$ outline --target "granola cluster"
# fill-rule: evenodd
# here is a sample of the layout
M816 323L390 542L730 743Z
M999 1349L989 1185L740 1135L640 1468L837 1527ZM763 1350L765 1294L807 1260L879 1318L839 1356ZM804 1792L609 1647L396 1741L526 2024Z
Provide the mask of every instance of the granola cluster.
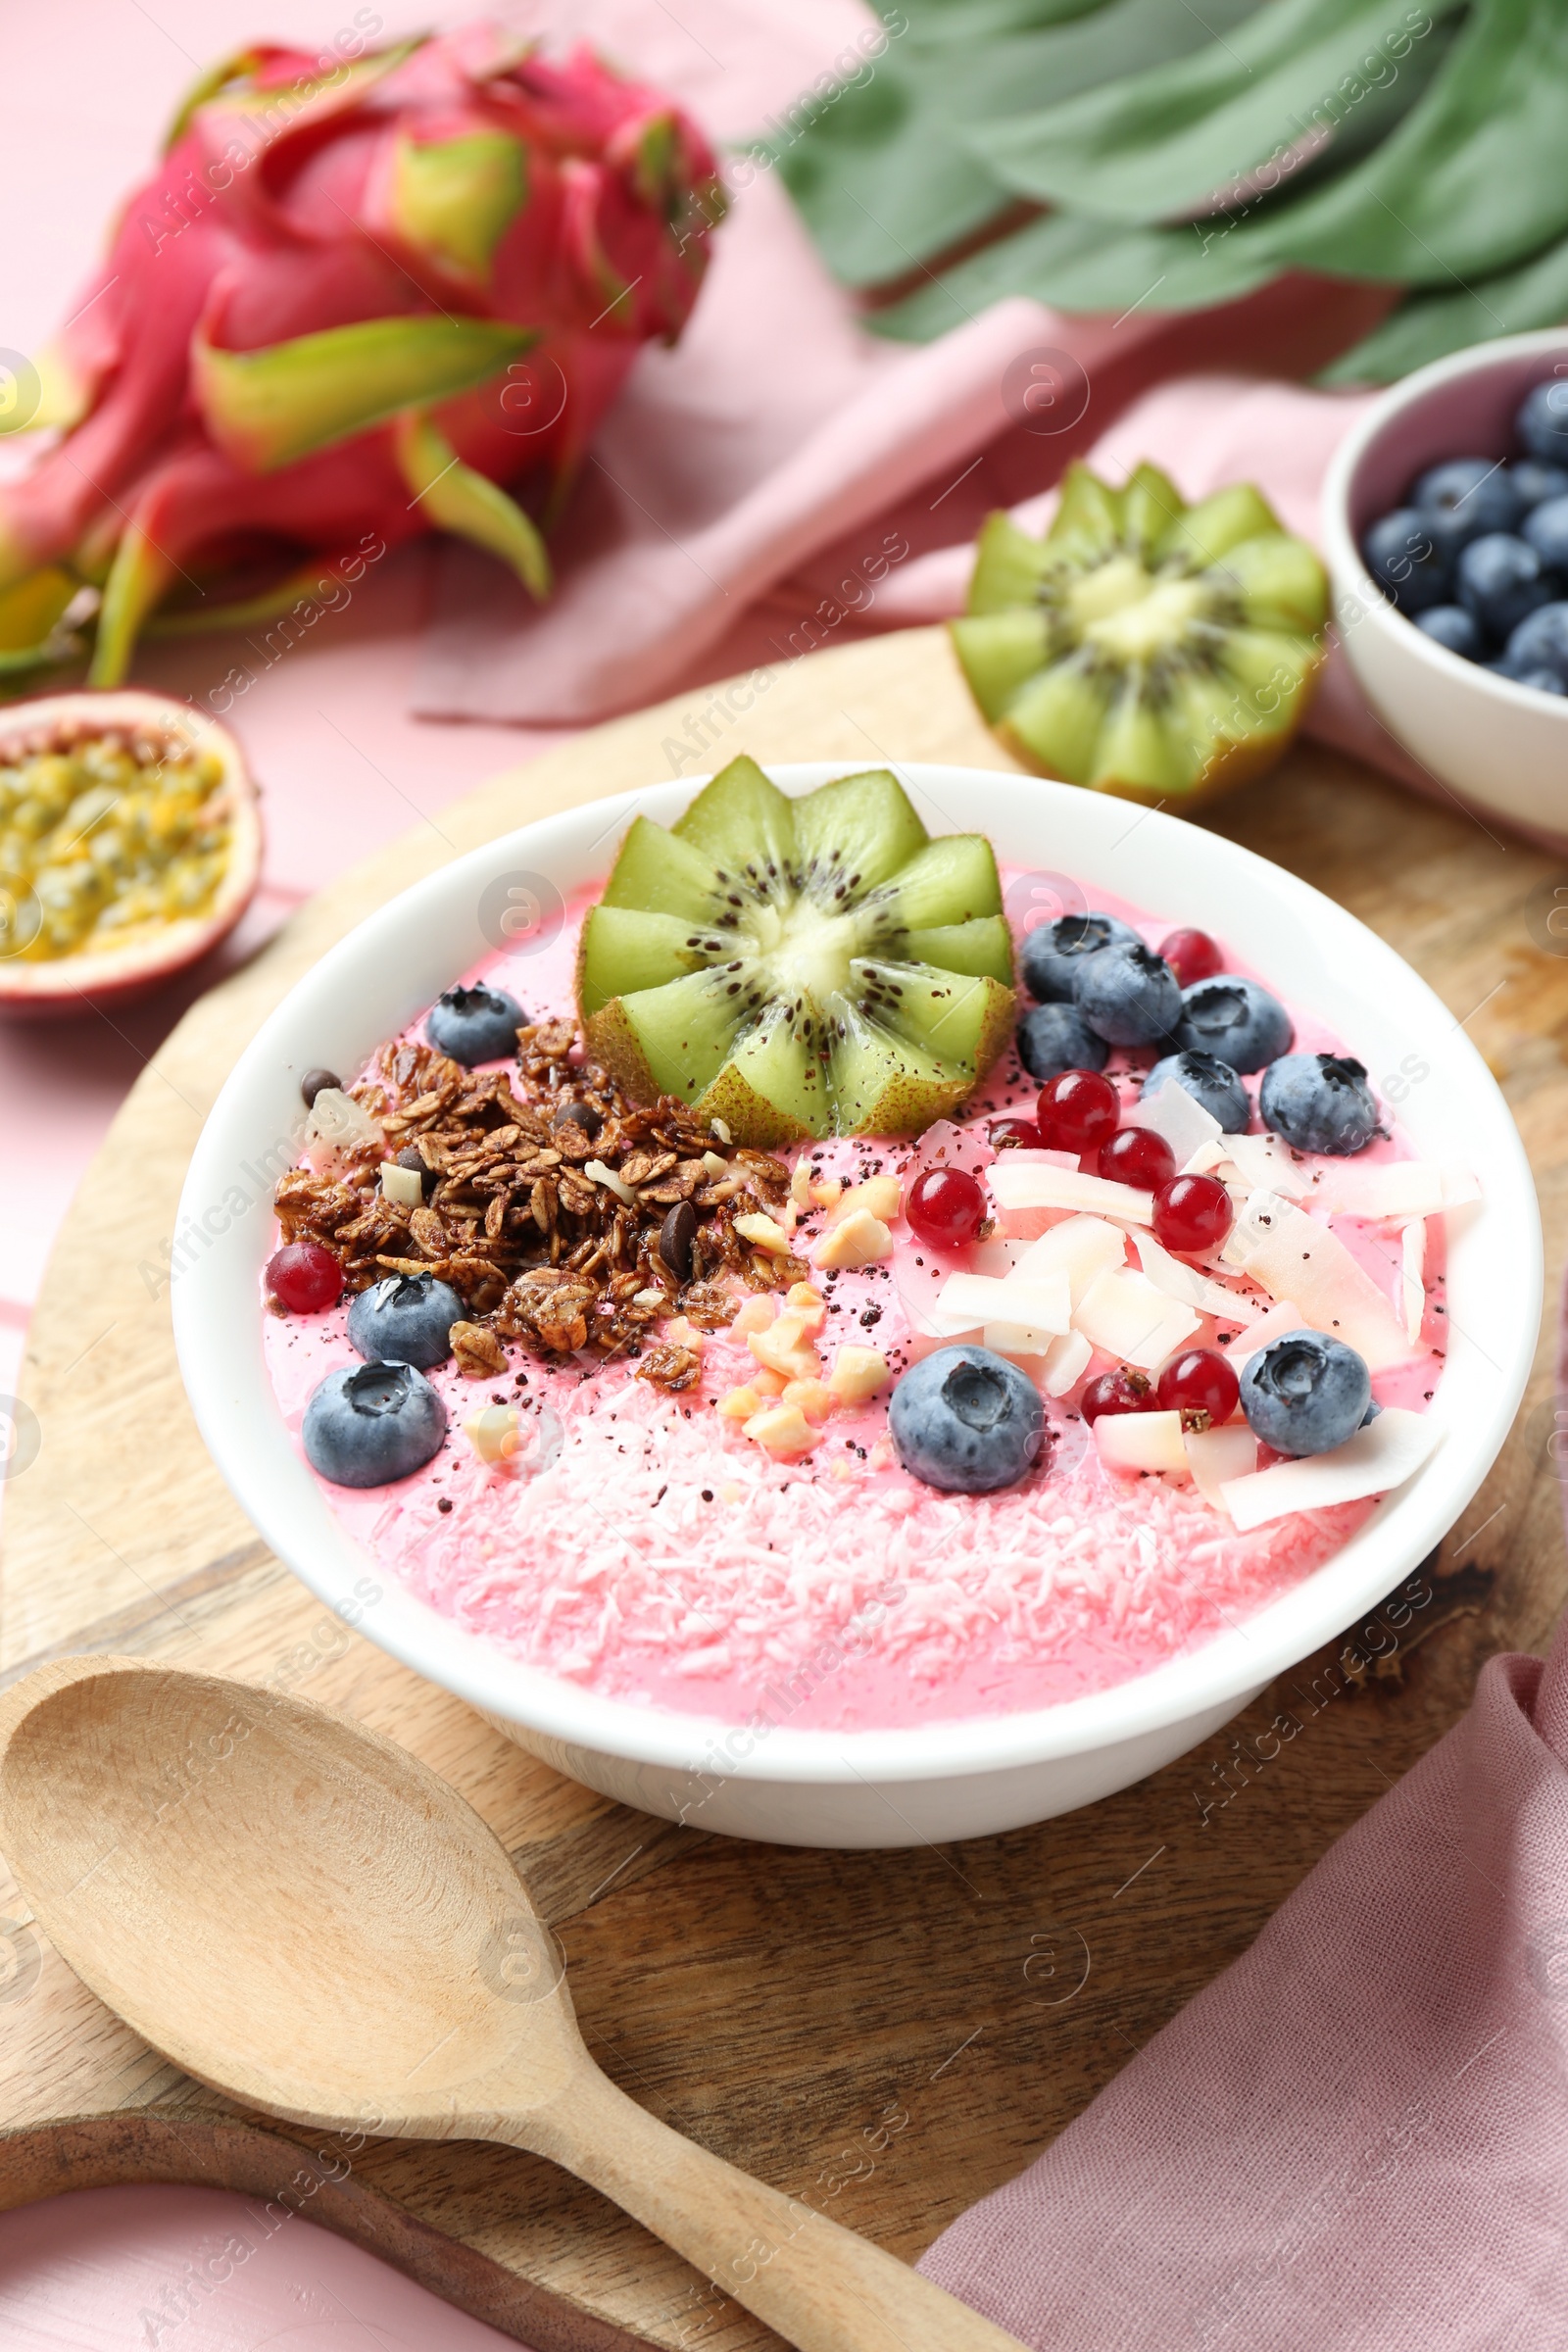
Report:
M470 1314L451 1335L458 1366L475 1378L504 1372L506 1339L557 1359L582 1349L640 1357L639 1374L676 1392L698 1381L699 1355L671 1339L649 1346L658 1319L681 1314L697 1331L722 1329L735 1317L741 1290L775 1293L807 1277L804 1259L752 1246L735 1221L778 1206L790 1192L790 1169L769 1154L729 1145L669 1097L649 1107L633 1104L599 1065L573 1059L578 1034L569 1022L547 1022L520 1028L517 1070L472 1072L424 1044L392 1043L381 1050L368 1078L349 1091L385 1138L341 1154L331 1174L298 1165L279 1180L274 1206L286 1240L318 1242L339 1256L348 1289L360 1291L391 1274L434 1274L458 1290ZM423 1200L412 1205L385 1197L381 1169L388 1158L418 1171Z

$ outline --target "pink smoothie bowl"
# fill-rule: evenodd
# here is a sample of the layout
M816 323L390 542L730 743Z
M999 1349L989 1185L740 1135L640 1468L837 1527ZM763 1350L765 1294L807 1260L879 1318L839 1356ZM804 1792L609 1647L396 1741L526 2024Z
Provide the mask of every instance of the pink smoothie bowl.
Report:
M608 1697L520 1662L405 1591L346 1533L293 1445L265 1363L260 1280L275 1232L257 1171L286 1165L302 1128L301 1074L318 1064L349 1073L487 953L487 917L516 876L546 876L564 898L602 879L634 813L671 823L706 779L681 780L541 820L448 864L382 908L319 960L246 1047L207 1120L188 1172L177 1230L205 1238L172 1289L173 1322L184 1383L204 1439L239 1503L276 1553L329 1609L563 1773L645 1812L738 1836L794 1844L877 1848L993 1834L1076 1808L1133 1783L1207 1738L1282 1673L1369 1611L1425 1558L1469 1505L1510 1430L1532 1363L1542 1312L1542 1246L1536 1196L1523 1147L1495 1082L1454 1016L1390 947L1309 885L1200 826L1050 781L947 766L900 763L895 769L932 832L983 829L1003 861L1136 905L1157 919L1205 927L1290 1004L1324 1019L1378 1074L1420 1069L1398 1116L1417 1153L1474 1169L1484 1199L1448 1220L1449 1351L1430 1408L1444 1435L1425 1466L1314 1573L1225 1634L1114 1687L1052 1706L878 1732L748 1727ZM807 792L845 769L813 762L770 769L784 792Z
M1505 679L1437 644L1395 609L1362 563L1360 541L1375 519L1402 504L1411 481L1428 466L1462 455L1503 459L1520 455L1512 430L1517 410L1536 383L1568 373L1568 327L1493 340L1436 362L1395 384L1363 416L1335 452L1322 491L1322 541L1332 580L1336 622L1347 658L1374 710L1397 741L1439 784L1555 847L1568 847L1568 700Z

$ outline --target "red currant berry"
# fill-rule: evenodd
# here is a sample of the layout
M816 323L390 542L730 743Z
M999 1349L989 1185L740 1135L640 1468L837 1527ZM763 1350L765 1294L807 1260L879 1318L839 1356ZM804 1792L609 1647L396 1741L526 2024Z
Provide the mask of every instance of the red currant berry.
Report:
M1156 1398L1153 1387L1146 1373L1124 1366L1091 1380L1084 1392L1080 1408L1085 1422L1092 1425L1101 1415L1133 1413L1155 1409Z
M976 1240L986 1216L986 1200L976 1177L958 1168L939 1166L927 1169L914 1182L906 1195L906 1213L911 1230L919 1240L939 1249L958 1249Z
M1041 1090L1037 1120L1051 1147L1082 1154L1103 1144L1117 1130L1120 1114L1119 1099L1114 1085L1101 1073L1082 1069L1068 1069L1057 1074Z
M1034 1122L1015 1116L1005 1116L992 1121L988 1133L990 1143L994 1151L1000 1152L1008 1149L1023 1149L1040 1150L1046 1148L1046 1136Z
M317 1313L335 1304L343 1293L344 1281L341 1265L333 1252L318 1243L307 1242L285 1245L269 1259L265 1275L267 1291L290 1313Z
M1152 1129L1129 1125L1119 1130L1100 1150L1099 1171L1102 1176L1145 1191L1154 1191L1169 1182L1175 1173L1175 1155L1166 1140Z
M1230 1231L1234 1215L1231 1200L1223 1185L1207 1174L1179 1175L1160 1188L1154 1196L1152 1223L1155 1240L1171 1251L1188 1254L1201 1253L1216 1248Z
M1183 1350L1163 1366L1157 1381L1157 1402L1162 1409L1179 1411L1184 1415L1205 1415L1207 1420L1197 1422L1198 1427L1222 1425L1233 1417L1239 1398L1239 1380L1230 1362L1218 1351L1201 1348Z
M1160 946L1159 955L1169 964L1183 988L1214 976L1225 968L1222 951L1208 934L1197 928L1181 928L1167 937Z

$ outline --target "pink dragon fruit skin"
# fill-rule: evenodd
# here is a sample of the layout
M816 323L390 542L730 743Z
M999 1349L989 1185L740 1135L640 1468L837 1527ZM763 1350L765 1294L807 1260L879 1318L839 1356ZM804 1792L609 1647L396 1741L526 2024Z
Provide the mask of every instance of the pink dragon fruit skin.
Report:
M141 620L172 588L212 626L215 567L262 543L329 554L375 534L388 546L439 525L491 547L539 596L548 592L549 565L536 526L500 485L527 476L553 511L644 342L677 337L695 300L723 200L712 152L691 122L659 93L620 79L584 48L556 64L497 28L479 24L333 66L297 52L258 46L209 75L180 114L161 170L124 204L102 273L74 304L73 322L40 367L44 394L32 421L70 427L24 477L0 489L0 591L58 562L105 583L91 683L113 685L124 674Z

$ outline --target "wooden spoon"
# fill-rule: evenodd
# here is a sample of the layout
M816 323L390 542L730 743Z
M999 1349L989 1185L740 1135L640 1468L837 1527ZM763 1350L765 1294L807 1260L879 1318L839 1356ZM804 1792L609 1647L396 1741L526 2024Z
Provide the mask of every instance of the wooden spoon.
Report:
M612 2199L803 2352L1020 2352L1015 2339L884 2251L671 2132L607 2080L582 2043L559 1953L503 1846L458 1792L398 1745L319 1706L221 1678L100 1656L43 1666L0 1700L0 1841L40 1925L80 1979L154 2047L194 2077L253 2108L327 2131L494 2140L546 2155Z

